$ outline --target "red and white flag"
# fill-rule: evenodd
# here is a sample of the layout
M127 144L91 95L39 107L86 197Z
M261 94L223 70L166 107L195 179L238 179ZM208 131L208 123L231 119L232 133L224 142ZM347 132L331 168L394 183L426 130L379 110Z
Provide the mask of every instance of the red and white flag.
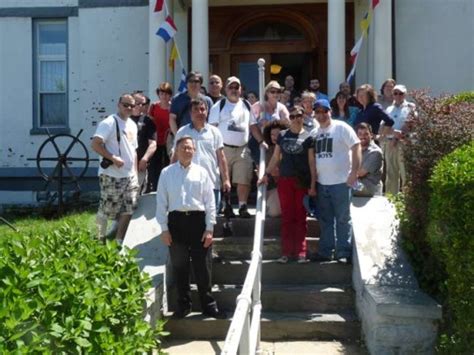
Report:
M156 0L154 11L154 12L158 12L162 11L164 3L165 0Z

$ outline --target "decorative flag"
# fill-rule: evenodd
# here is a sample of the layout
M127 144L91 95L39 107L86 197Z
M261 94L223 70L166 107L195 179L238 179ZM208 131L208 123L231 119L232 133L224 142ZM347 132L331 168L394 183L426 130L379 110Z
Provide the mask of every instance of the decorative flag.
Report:
M361 36L353 48L350 53L351 57L351 62L354 63L356 62L356 59L362 45L363 40L363 36Z
M158 12L162 11L164 3L164 0L156 0L154 11L154 12Z
M372 10L369 10L365 15L363 20L361 20L360 25L361 30L364 35L367 36L368 31L370 24L372 20Z
M174 70L175 66L175 61L178 57L178 53L177 49L176 44L177 43L173 42L173 46L172 46L170 54L168 63L171 70Z
M372 0L372 9L373 9L379 4L380 0Z
M186 91L187 90L186 81L186 72L184 68L182 70L181 79L178 90L179 93L182 93Z
M171 17L172 16L167 16L164 23L162 24L156 33L158 36L162 37L165 42L167 42L172 38L173 38L177 31L177 29Z

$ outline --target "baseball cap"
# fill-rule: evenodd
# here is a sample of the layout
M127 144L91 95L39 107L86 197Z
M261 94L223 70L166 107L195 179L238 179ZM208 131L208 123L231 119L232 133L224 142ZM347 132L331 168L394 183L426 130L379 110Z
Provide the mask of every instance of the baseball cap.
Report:
M331 109L330 105L328 101L329 100L324 99L320 99L316 101L313 106L313 110L315 110L319 108L323 108L327 111L330 111Z
M238 78L235 76L231 76L227 78L226 82L225 87L227 87L232 84L235 83L236 83L240 86L241 86L241 82L240 82L239 78Z
M408 93L407 92L407 89L405 85L404 85L399 84L394 86L393 91L399 91L403 93L404 94Z

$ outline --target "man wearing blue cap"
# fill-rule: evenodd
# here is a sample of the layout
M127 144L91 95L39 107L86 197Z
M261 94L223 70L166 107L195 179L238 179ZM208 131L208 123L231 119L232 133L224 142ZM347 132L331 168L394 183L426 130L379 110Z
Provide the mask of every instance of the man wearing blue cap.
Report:
M332 120L330 104L327 99L319 99L314 105L316 118L320 125L314 137L315 164L309 164L316 167L317 179L317 200L320 211L320 217L321 235L318 254L312 259L316 261L328 261L332 260L334 250L336 259L343 263L351 263L352 253L352 223L350 213L350 207L352 194L351 190L357 181L357 173L361 160L361 150L360 141L352 128L347 123L337 120Z

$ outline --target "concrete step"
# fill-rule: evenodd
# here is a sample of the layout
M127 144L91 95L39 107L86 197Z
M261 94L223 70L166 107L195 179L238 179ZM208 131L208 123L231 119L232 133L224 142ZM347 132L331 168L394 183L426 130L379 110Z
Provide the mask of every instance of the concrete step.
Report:
M299 264L292 262L285 264L280 264L273 260L264 260L262 267L262 285L273 284L304 285L313 284L351 284L352 278L352 266L339 263L335 261L319 263L320 262L312 262L304 264ZM213 284L243 284L250 262L249 260L235 260L227 261L223 261L213 263L212 280Z
M218 238L213 238L213 250L220 258L228 260L245 259L251 259L251 252L253 248L253 237L248 238L240 237L220 237ZM268 237L264 238L263 249L263 259L278 259L281 255L281 239L278 235L274 237ZM306 239L307 243L308 255L312 255L316 253L318 249L319 238L314 238L308 237Z
M253 237L254 232L255 218L244 219L242 218L233 218L230 219L232 226L232 237L238 237L242 236L247 237ZM277 235L280 235L280 226L281 220L279 217L275 218L267 217L265 221L264 234L265 237L269 237ZM307 217L308 231L308 237L319 237L320 233L319 222L315 218ZM217 222L214 229L214 237L224 237L223 228L223 223L226 221L224 217L217 217Z
M354 294L351 285L263 285L261 297L262 304L265 311L284 312L334 312L349 311L354 308ZM220 309L231 311L235 310L236 299L242 290L241 286L231 285L215 285L213 288L213 294ZM193 304L193 309L197 311L201 311L200 303L196 285L191 285L191 293ZM173 288L168 291L168 310L172 311L176 310L176 293Z
M360 325L354 312L338 313L283 313L263 312L261 322L261 336L262 340L270 341L275 340L337 340L350 341L359 339L360 335ZM192 313L183 319L172 319L168 313L164 316L168 318L164 329L170 332L170 339L198 339L202 340L217 339L225 339L231 319L222 320L204 317L201 313Z
M263 341L260 343L261 351L261 355L289 355L298 354L313 355L317 354L332 355L350 354L353 355L364 355L368 354L367 350L363 345L358 342L324 341L281 341L269 342ZM208 340L209 341L186 340L167 340L166 338L162 340L163 350L170 355L208 355L221 354L224 347L224 341Z

